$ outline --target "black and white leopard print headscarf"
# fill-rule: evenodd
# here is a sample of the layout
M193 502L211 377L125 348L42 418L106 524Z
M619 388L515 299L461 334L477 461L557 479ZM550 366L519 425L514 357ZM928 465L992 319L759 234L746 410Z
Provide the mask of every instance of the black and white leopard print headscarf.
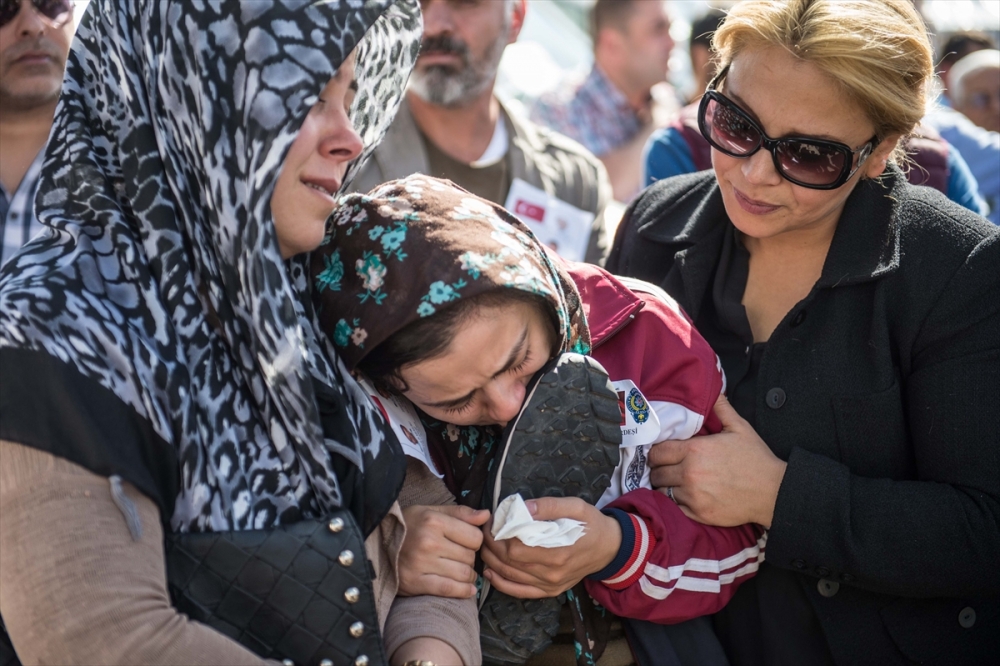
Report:
M1 437L60 454L101 474L120 473L165 506L173 531L256 529L323 514L349 501L335 471L344 459L364 470L398 451L398 444L315 326L304 259L282 262L270 213L271 193L284 158L316 96L355 47L358 92L350 114L366 146L344 183L381 138L394 115L417 54L422 24L417 0L93 0L76 33L36 202L48 232L25 248L0 274L0 363L4 364ZM338 437L324 436L314 381L331 388L346 425ZM106 392L129 408L134 424L115 417L117 405L101 399ZM155 497L165 491L156 476L172 477L175 497ZM147 442L138 452L119 440L131 438Z

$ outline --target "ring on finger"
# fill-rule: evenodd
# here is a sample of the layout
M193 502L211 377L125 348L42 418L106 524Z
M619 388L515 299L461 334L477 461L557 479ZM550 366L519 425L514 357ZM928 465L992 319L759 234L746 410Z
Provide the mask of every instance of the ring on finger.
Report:
M672 486L668 486L665 491L667 496L671 500L672 500L676 505L677 501L674 495L674 489Z

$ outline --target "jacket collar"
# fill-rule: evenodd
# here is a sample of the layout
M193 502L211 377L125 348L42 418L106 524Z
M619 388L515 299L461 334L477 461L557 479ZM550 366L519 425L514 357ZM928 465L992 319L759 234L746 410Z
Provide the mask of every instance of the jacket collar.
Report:
M679 293L675 295L693 320L697 320L706 291L711 282L723 240L723 235L730 226L716 179L711 171L674 178L669 189L653 190L653 195L637 200L633 205L637 220L637 233L641 238L667 245L667 253L673 252L673 262L683 285L683 295ZM666 195L666 206L656 205L663 200L661 193ZM645 199L651 200L647 205Z
M897 203L904 196L905 178L896 167L891 167L878 180L864 180L857 185L845 204L817 287L845 286L878 279L897 270L899 262L899 224L897 218ZM725 230L730 226L718 185L712 173L704 172L682 183L667 211L653 205L638 214L648 213L649 220L638 220L637 234L644 239L673 246L675 261L688 291L688 308L694 318L713 273Z
M838 223L817 287L829 287L844 286L876 280L897 270L899 263L899 222L897 218L897 204L905 195L903 190L909 187L903 174L896 167L890 167L884 176L875 180L864 180L858 184L846 203Z
M579 292L591 338L591 350L595 349L604 343L634 319L634 315L644 306L644 301L605 270L595 265L568 261L563 263Z

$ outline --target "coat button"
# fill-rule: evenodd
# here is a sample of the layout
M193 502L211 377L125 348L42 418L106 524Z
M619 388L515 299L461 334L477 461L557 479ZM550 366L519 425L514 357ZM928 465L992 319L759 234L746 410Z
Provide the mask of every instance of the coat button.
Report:
M817 575L823 578L827 578L830 574L830 570L824 567L817 567L815 571Z
M319 662L319 666L334 666L334 662L330 659L324 659Z
M338 533L342 531L344 527L345 523L342 519L338 517L331 520L328 525L329 530L333 533Z
M773 409L780 409L784 404L786 399L786 395L783 389L779 388L771 388L766 394L765 399L767 406Z
M349 632L352 637L356 638L360 638L364 633L364 626L362 622L358 621L351 624L349 628Z
M806 314L805 310L800 310L793 319L791 323L791 327L796 327L802 324L806 318Z
M840 586L839 583L825 579L821 579L818 583L817 588L820 594L824 597L830 598L837 594Z
M359 655L354 662L354 666L369 666L369 658L365 655Z
M345 591L344 596L345 599L348 603L353 604L359 601L360 596L360 592L359 588L355 587L350 587Z
M791 563L794 568L802 570L806 568L806 562L801 559L794 559Z
M974 609L970 607L966 607L959 612L959 623L963 628L968 629L972 628L976 621L976 614Z
M354 560L354 555L352 551L348 549L346 549L339 554L338 560L341 565L345 567L349 567L353 564Z

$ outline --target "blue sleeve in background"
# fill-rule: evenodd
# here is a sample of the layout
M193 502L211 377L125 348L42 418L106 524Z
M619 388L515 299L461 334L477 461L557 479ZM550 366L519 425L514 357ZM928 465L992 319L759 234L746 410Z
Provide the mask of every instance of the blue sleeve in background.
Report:
M644 170L643 179L644 187L662 179L682 174L693 173L696 169L689 146L683 137L676 129L668 127L655 132L647 142L644 151Z
M984 216L989 212L987 204L980 195L978 185L967 164L958 151L949 145L947 159L949 171L946 196L951 200L979 214Z

